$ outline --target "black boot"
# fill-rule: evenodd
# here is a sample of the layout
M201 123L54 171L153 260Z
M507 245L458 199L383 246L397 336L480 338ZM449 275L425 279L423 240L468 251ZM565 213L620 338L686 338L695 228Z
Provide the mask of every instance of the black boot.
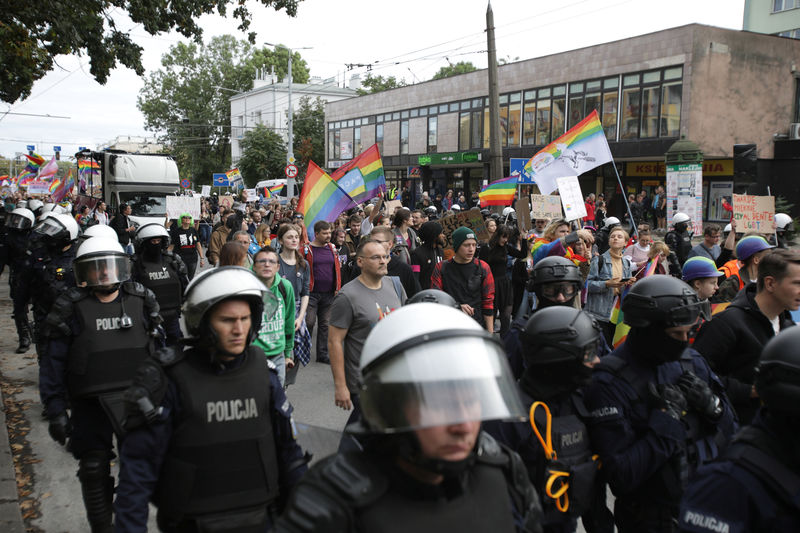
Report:
M27 352L31 344L31 329L27 317L19 318L15 317L15 321L19 339L19 344L16 353L21 354Z
M90 451L79 460L78 476L80 481L85 508L92 533L113 533L112 516L113 510L112 503L113 497L114 481L110 474L110 459L107 453L103 451Z

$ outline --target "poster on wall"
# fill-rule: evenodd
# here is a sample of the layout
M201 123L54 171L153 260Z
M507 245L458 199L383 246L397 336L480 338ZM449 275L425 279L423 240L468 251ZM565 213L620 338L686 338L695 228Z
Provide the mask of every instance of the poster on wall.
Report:
M692 230L695 235L702 235L702 164L684 164L682 165L667 165L667 177L666 181L667 187L667 217L668 225L676 212L686 213L692 221Z
M709 221L723 222L728 223L730 220L730 212L725 210L722 206L723 200L727 202L728 206L733 204L733 181L716 181L709 184L708 201L708 210L707 217Z

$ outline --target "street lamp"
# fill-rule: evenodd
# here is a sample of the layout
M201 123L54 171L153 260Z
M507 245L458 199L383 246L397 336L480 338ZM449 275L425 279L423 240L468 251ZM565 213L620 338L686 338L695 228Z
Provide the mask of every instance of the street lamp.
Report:
M265 45L276 48L285 48L288 52L288 141L287 164L293 164L295 160L293 152L293 120L292 97L292 58L294 50L302 50L311 49L311 47L302 47L293 49L281 44L276 44L264 42ZM295 182L295 178L287 176L287 200L291 200L293 196Z

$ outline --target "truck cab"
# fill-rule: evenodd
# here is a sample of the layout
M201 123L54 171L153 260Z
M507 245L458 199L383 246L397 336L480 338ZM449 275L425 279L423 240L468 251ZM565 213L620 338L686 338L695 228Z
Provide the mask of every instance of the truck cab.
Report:
M256 192L262 197L266 197L264 189L272 189L278 186L282 186L282 188L271 194L271 198L277 198L282 206L287 203L287 192L286 179L271 179L260 181L256 184ZM293 197L299 197L299 189L297 183L295 183ZM270 198L266 198L262 201L269 204Z

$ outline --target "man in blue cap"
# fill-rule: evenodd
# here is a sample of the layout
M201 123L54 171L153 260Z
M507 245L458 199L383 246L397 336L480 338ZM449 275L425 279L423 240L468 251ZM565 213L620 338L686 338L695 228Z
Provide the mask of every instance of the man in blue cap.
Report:
M736 247L736 253L737 259L732 259L719 268L726 278L721 283L714 302L729 302L750 282L756 280L759 262L766 252L773 247L762 237L758 235L750 235L741 239Z

